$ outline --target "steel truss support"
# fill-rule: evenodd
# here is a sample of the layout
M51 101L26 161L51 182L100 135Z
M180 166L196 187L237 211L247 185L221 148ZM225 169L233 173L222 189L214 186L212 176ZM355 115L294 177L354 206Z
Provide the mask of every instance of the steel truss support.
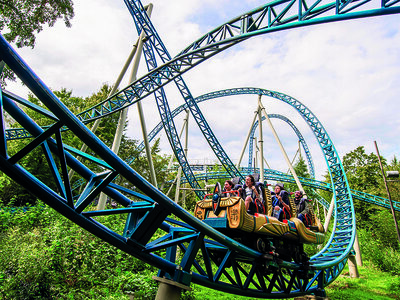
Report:
M156 67L148 74L103 102L77 116L73 115L51 92L30 69L1 36L0 41L0 58L11 68L48 108L57 123L44 131L22 113L7 95L2 94L2 108L16 118L34 139L14 157L8 157L4 129L0 160L1 170L64 215L107 242L130 254L160 269L173 280L185 284L192 282L231 293L254 297L292 297L311 293L324 294L324 287L335 279L343 268L354 241L355 229L354 212L350 190L339 158L327 133L313 113L298 101L284 94L273 92L274 97L295 107L309 125L318 141L326 159L332 182L331 186L336 204L335 222L330 240L322 250L311 258L312 269L304 276L304 268L291 262L263 260L261 254L240 244L199 221L174 203L123 162L87 129L82 122L96 119L119 110L142 99L176 78L178 84L181 75L203 61L239 42L256 35L274 31L315 24L399 12L398 1L380 1L377 7L370 9L375 3L345 1L323 2L310 5L302 1L276 1L251 11L229 22L207 34L186 49L177 57L160 67ZM17 161L39 145L43 150L58 186L57 190L51 189L19 165ZM84 155L107 171L97 174L77 161L69 152L83 154L64 144L61 137L61 130L64 126L90 146L96 156ZM88 211L87 208L95 195L104 192L116 199L125 207L121 210L99 211ZM122 234L104 226L95 220L95 215L127 214L126 226ZM75 202L72 198L67 173L69 167L74 169L88 182L85 190ZM113 178L118 175L124 177L136 190L125 189L112 183ZM184 254L180 261L172 261L168 254L178 246ZM156 240L152 240L153 234L160 229L166 233ZM61 168L56 168L52 154L56 155L61 162ZM161 257L158 252L167 252L167 258ZM133 202L129 197L142 200ZM361 6L367 3L367 10ZM292 9L295 3L299 9ZM145 27L150 23L145 19ZM170 214L177 218L167 218Z
M306 154L307 161L312 178L315 178L314 166L310 152L307 144L305 140L300 132L294 124L287 118L281 115L277 114L268 114L269 119L275 118L279 119L287 123L293 130L296 134L299 139L299 142L302 146ZM253 152L253 148L251 143L248 143L249 147L249 151L248 168L250 169L252 168ZM252 140L254 136L255 132L256 129L259 123L260 122L256 121L250 131L250 140ZM270 168L267 162L265 162L268 168ZM265 117L261 118L264 122L265 118Z
M236 167L239 168L244 154L247 146L248 143L250 148L250 144L251 146L253 142L253 138L250 138L252 132L252 128L253 128L257 118L257 114L255 112L253 120L251 123L250 128L245 140L240 156ZM249 169L251 169L251 165L249 165ZM251 147L252 149L252 146ZM249 151L250 153L250 150ZM252 154L252 151L251 152Z
M261 93L260 95L258 101L260 109L268 123L281 151L289 168L290 169L293 176L300 191L302 191L304 196L306 197L306 194L299 179L298 178L296 173L291 163L283 146L272 123L269 118L261 101ZM261 123L261 119L259 122ZM261 126L261 124L258 125Z
M76 202L71 201L68 190L68 182L60 183L61 194L57 194L18 166L11 165L6 157L0 157L0 165L2 170L59 211L80 225L117 247L159 268L172 279L183 284L192 282L238 294L256 297L272 293L295 296L311 292L317 288L321 289L340 273L346 250L332 252L329 246L326 252L319 253L322 259L312 259L314 269L304 279L301 266L288 262L260 261L262 254L248 248L210 228L182 209L164 195L123 162L111 151L67 109L29 69L4 40L0 40L0 55L16 73L53 113L59 121L55 128L51 128L46 131L47 136L64 125L68 126L77 137L86 142L98 157L90 158L110 171L96 175L78 162L68 151L76 151L63 143L59 137L55 143L54 152L66 157L66 161L63 165L63 170L71 166L88 181L87 189L78 198ZM120 202L125 208L120 210L88 211L87 208L94 196L103 191ZM99 215L116 214L127 213L127 220L122 234L114 231L97 222L93 217ZM32 146L46 140L46 136L41 135L44 131L24 117L18 118L11 110L17 107L8 100L6 110L36 137ZM144 194L120 187L110 182L119 174ZM183 254L179 261L170 260L159 256L160 249L166 251L168 259L173 256L168 254L175 247L180 247ZM136 202L119 193L119 190L135 197L141 197L142 202ZM156 240L150 239L160 229L167 233ZM171 214L178 219L167 218ZM321 280L321 274L328 274ZM67 174L64 170L59 177ZM59 169L53 169L57 175Z
M259 95L258 98L258 106L257 110L258 114L259 130L259 139L258 144L259 142L260 160L260 181L263 182L264 182L264 148L263 144L264 140L263 137L262 118L262 109L264 109L260 106L261 100L262 95Z
M146 128L146 124L144 116L141 102L137 102L138 113L142 131L146 154L147 159L150 172L150 178L153 185L157 187L157 182L154 167ZM111 149L114 153L118 153L124 130L127 118L129 107L127 107L121 110L113 142ZM145 38L144 34L141 34L138 39L136 44L134 57L129 82L130 84L136 80L140 59L143 49L143 42ZM106 195L103 193L101 193L99 198L97 210L102 210L106 207ZM149 18L152 12L153 6L152 4L148 4L146 12ZM117 82L114 86L111 94L115 93L118 86L122 79L122 75L121 78L118 78ZM99 118L93 126L92 130L93 132L94 126L97 130L99 120ZM129 57L129 65L132 59L133 58ZM123 69L125 74L126 71L125 66Z
M189 89L181 76L177 76L174 80L177 87L188 106L191 112L193 117L207 141L221 163L228 172L233 177L239 176L243 179L241 174L240 174L227 155L212 131L196 102L190 92ZM145 43L148 44L147 50L149 55L146 55L146 60L152 63L153 68L149 68L150 72L157 66L155 60L153 52L150 48L153 47L163 62L164 63L168 62L172 59L170 55L149 19L142 13L143 9L140 1L136 0L124 0L128 8L135 20L138 32L145 31L149 40ZM177 147L177 145L173 145L173 149ZM161 115L162 119L167 116ZM193 186L193 188L198 188L197 186Z
M187 157L188 151L188 136L189 116L189 111L187 111L186 114L185 118L183 122L181 134L181 136L183 131L185 128L185 145L184 152L186 157ZM179 166L176 178L177 180L176 184L175 199L175 203L178 203L180 191L180 186L181 182L180 180L182 171L182 167L180 166Z

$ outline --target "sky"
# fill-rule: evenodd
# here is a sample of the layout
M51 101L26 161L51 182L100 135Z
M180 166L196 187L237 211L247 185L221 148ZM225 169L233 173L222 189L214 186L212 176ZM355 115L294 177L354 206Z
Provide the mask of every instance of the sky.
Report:
M194 97L210 92L229 88L256 87L285 93L305 104L318 118L328 133L340 157L360 146L364 146L367 153L375 153L374 140L378 144L381 155L390 160L395 156L400 158L399 137L400 126L398 98L400 94L400 48L399 15L394 15L338 22L288 30L251 38L213 57L186 73L183 77ZM74 1L75 13L71 28L66 28L60 20L53 28L46 28L38 34L35 49L25 48L16 50L41 79L51 88L55 90L66 88L73 91L73 95L85 97L97 91L103 83L113 84L138 36L133 21L123 1L86 0ZM154 25L171 55L175 55L205 33L231 19L266 2L259 0L190 0L154 0L152 19ZM202 103L200 107L207 121L232 161L237 162L257 107L257 95L226 97ZM321 150L308 126L291 107L272 98L263 97L262 101L268 113L282 114L290 119L301 132L307 143L314 161L317 179L321 179L327 169ZM216 160L192 118L189 122L189 160ZM283 171L288 169L270 130L265 123L263 131L264 139L264 155L271 168ZM273 123L289 157L293 158L298 148L297 137L289 125L280 120L272 119ZM154 98L150 96L142 100L148 132L160 121ZM136 106L132 106L129 111L128 135L142 141ZM174 84L170 84L165 88L171 110L184 103ZM18 83L12 83L6 89L25 97L28 92ZM160 134L163 153L172 154L165 134ZM180 132L184 114L176 118L176 126ZM146 73L144 62L142 58L138 78ZM125 87L128 83L125 79L119 87ZM247 154L241 165L247 165Z

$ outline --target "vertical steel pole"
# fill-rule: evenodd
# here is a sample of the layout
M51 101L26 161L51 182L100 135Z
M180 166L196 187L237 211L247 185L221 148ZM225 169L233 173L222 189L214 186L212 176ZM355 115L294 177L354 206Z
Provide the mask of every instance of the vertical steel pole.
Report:
M258 110L259 129L259 136L260 154L260 182L264 183L264 160L263 141L263 137L262 118L261 107L258 107L257 112ZM260 94L258 97L258 103L261 103L261 99L262 95Z
M392 215L394 220L395 226L397 233L399 244L400 242L400 234L396 217L395 212L392 201L389 189L387 184L386 177L384 173L384 171L381 160L378 148L376 141L374 141L375 148L377 153L381 171L387 193L390 204Z
M285 159L298 187L300 191L302 191L306 198L306 196L305 192L293 167L283 146L274 128L272 123L269 118L266 112L265 108L262 104L260 98L259 101L259 105L262 109L264 116L268 123L277 142Z
M139 37L138 39L134 45L123 67L114 84L112 89L108 95L109 97L114 94L117 90L134 56L136 52L139 41ZM96 132L100 123L101 119L96 119L91 128L91 130L94 134ZM83 144L80 150L82 152L86 152L88 146L87 144ZM71 168L68 175L70 179L71 179L74 174L74 170L72 169ZM80 161L81 159L80 157L76 158Z
M358 266L362 266L363 265L361 253L359 242L357 230L356 232L354 246L353 246L356 253L356 262Z
M151 181L154 186L157 186L157 181L152 158L150 145L149 143L145 120L141 101L137 102L137 106L142 132L146 153L148 163L150 171L150 175ZM146 38L143 30L140 36L140 38L138 49L138 54L135 59L133 63L132 69L131 82L135 81L138 68L143 47L144 39ZM153 7L153 6L150 2L146 11L146 12L150 19Z
M191 111L187 110L186 111L186 117L185 121L186 125L185 132L185 138L184 151L186 158L188 154L188 134L189 118L190 114L188 113ZM184 189L182 195L182 207L186 208L186 189ZM186 183L184 187L187 187L187 185Z
M258 143L257 141L257 137L254 137L254 147L255 151L254 160L255 158L254 163L254 173L256 173L256 169L258 168L258 159L259 151L257 143Z
M187 156L188 148L188 124L189 114L189 110L186 110L186 116L183 123L181 134L185 128L185 146L184 150L185 156ZM176 188L175 195L175 203L178 203L180 191L180 186L181 178L182 168L183 167L179 166L177 174Z
M335 204L334 200L334 196L333 196L331 201L327 216L326 216L324 224L324 228L325 232L327 232L329 225L333 212Z
M265 156L263 160L264 162L264 163L267 167L267 168L271 169L266 159L265 160ZM258 145L256 150L258 151L259 150Z
M250 126L250 128L243 146L240 157L239 158L238 162L236 166L239 169L244 153L246 148L247 148L247 144L248 144L252 129L253 126L256 120L257 116L257 115L255 112L253 120Z
M129 106L120 112L118 123L113 143L111 149L114 153L118 153L127 117ZM142 127L142 132L144 136L144 140L148 162L149 164L151 179L153 185L157 186L157 183L155 179L155 175L154 168L152 163L150 147L148 141L146 129L144 120L143 116L139 114ZM139 38L131 73L129 80L130 83L136 80L136 76L140 59L142 53L143 45L143 41L146 33L142 32L139 37ZM101 192L97 208L99 210L104 210L106 203L106 195ZM147 12L150 18L153 6L154 5L149 4L147 8ZM140 101L136 104L140 105Z

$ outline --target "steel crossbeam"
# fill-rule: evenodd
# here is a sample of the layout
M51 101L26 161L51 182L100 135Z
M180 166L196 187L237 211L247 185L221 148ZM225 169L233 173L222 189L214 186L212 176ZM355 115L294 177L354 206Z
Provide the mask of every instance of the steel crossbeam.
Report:
M286 4L290 1L275 1L250 12L244 14L223 25L217 30L212 31L188 47L178 55L163 65L155 69L114 95L100 103L78 115L79 120L83 121L92 120L99 118L104 114L108 114L122 109L128 105L133 104L149 95L153 92L197 65L207 59L233 45L253 36L267 33L279 30L285 30L297 27L329 22L351 19L399 13L400 9L397 5L399 1L371 1L370 5L373 4L377 7L373 9L369 6L362 10L363 6L358 7L357 11L348 11L335 14L336 8L336 1L317 9L319 1L315 2L315 7L309 11L307 17L301 16L299 21L298 15L289 17L284 22L276 20L268 25L261 23L252 25L255 30L247 31L240 31L240 25L234 25L226 26L229 24L241 23L264 10L273 12L278 7ZM239 31L235 34L231 33L227 34L215 34L229 28L235 28ZM118 107L111 104L116 102L113 99L118 99L122 105ZM305 5L303 0L297 0L300 5ZM327 16L323 15L321 12L332 13Z
M282 0L265 5L221 26L190 46L183 52L116 94L76 117L61 103L31 70L1 36L0 41L0 57L47 107L61 124L69 128L78 138L87 143L99 159L110 167L108 174L97 174L75 159L66 149L61 138L60 128L48 139L38 138L44 131L1 93L1 112L7 111L37 140L47 154L49 168L53 168L61 189L54 189L40 181L16 162L11 163L8 157L4 127L1 139L0 164L1 170L65 216L112 245L162 270L174 280L187 284L191 282L232 293L250 296L275 298L292 297L311 292L317 293L338 276L343 268L354 239L354 213L350 194L345 175L336 151L325 130L313 114L294 99L273 91L274 97L295 107L312 129L326 158L332 180L332 188L338 204L333 233L325 247L310 260L312 266L306 279L298 273L304 272L304 267L291 262L262 260L260 253L238 243L201 222L178 206L150 184L107 148L81 121L98 118L121 109L142 99L176 78L178 85L184 84L178 79L182 74L208 58L249 37L274 31L315 24L371 16L398 13L397 1L383 1L375 8L371 9L371 2L364 11L364 1L338 1L322 5L319 1L307 4L302 0L286 1ZM133 204L131 198L123 194L108 182L116 173L152 200L152 206L129 210L122 210L108 214L127 214L124 232L120 233L104 226L90 215L88 208L91 193L104 192L128 208ZM73 168L89 185L79 203L70 200L66 173L67 168ZM172 261L171 256L166 259L157 254L160 249L170 250L177 246L186 254L176 261ZM165 242L151 248L153 233L159 229L164 230L167 235ZM54 169L53 155L60 157L62 165L60 169ZM171 221L168 215L172 215L179 220ZM175 228L176 224L181 224L183 229ZM170 235L174 231L179 231L177 235ZM107 214L103 210L97 214Z
M270 118L276 118L282 120L288 124L293 130L296 134L301 144L306 155L308 165L311 177L315 178L314 166L310 151L309 150L308 146L299 130L297 128L287 117L277 114L268 114L269 119ZM257 128L259 122L257 120L252 127L248 145L249 145L249 151L248 168L252 170L253 152L253 143L251 142L254 138L255 131ZM264 122L265 118L263 115L262 119Z
M149 71L151 71L157 66L152 47L154 48L164 64L172 59L170 55L145 12L140 1L132 0L124 0L135 21L138 33L144 31L146 34L145 50L144 51ZM232 177L241 176L240 174L222 147L212 131L185 82L181 76L177 76L174 80L177 87L190 110L192 115L209 145L223 166ZM161 115L163 121L168 116L161 114ZM174 150L179 145L172 145ZM166 102L165 94L164 96L164 102ZM193 189L197 187L192 185Z

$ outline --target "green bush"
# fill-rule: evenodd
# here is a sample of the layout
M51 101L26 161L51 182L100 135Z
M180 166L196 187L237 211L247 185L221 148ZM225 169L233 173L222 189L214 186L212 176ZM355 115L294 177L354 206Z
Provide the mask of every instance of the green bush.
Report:
M383 271L389 272L395 275L400 275L400 254L399 250L393 248L383 242L380 237L373 232L369 231L365 229L359 229L358 234L362 256L364 260L365 259L369 260L378 268Z
M48 253L42 249L43 244L40 238L38 229L28 233L22 233L19 228L9 229L7 235L3 234L1 240L0 263L0 279L1 277L0 293L4 299L31 299L35 297L51 298L50 284L52 275L48 261Z
M151 274L156 275L156 269L108 244L81 228L46 206L33 207L25 212L18 210L13 212L2 210L0 214L0 220L4 221L1 228L0 235L0 299L49 299L53 298L72 299L83 299L103 297L120 298L125 289L123 284L136 283L140 294L145 300L150 294L154 296L155 282L152 286ZM115 216L103 217L102 222L110 226L123 223L123 218L115 221Z

